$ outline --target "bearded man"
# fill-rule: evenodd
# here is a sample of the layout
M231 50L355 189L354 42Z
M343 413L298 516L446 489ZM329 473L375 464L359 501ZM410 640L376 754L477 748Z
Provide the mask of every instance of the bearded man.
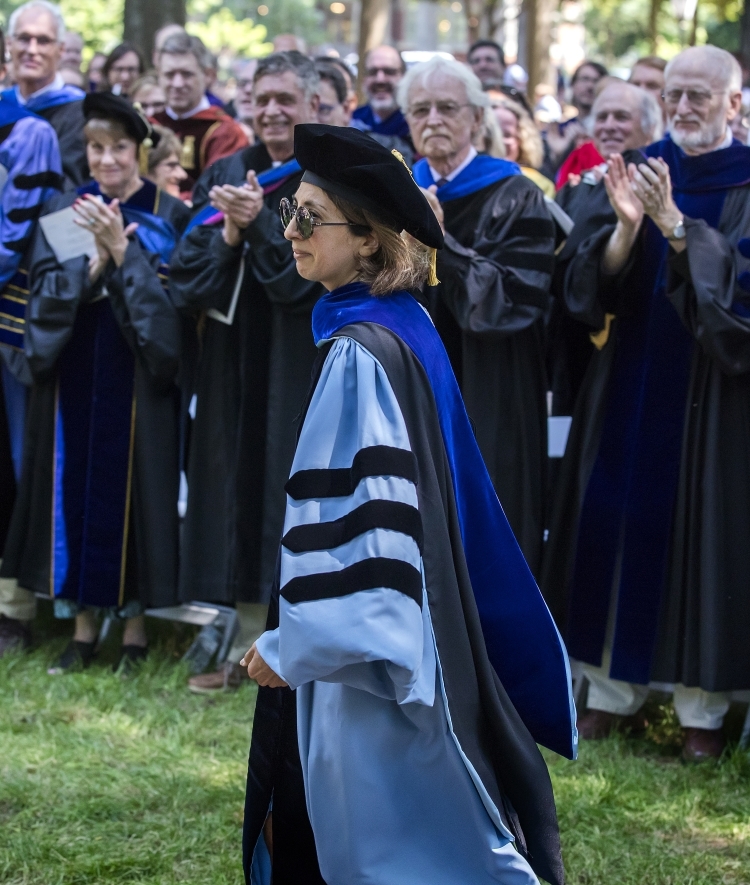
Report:
M598 346L580 393L565 457L543 574L543 586L572 656L582 662L589 684L587 713L578 721L583 738L601 738L639 710L653 682L673 685L675 709L685 732L684 757L691 761L720 755L725 745L721 727L733 691L750 689L750 545L750 214L750 149L733 140L728 124L741 108L741 71L734 57L719 48L706 46L685 50L666 67L665 94L669 136L646 149L643 161L626 166L621 157L613 157L604 181L617 223L604 226L582 242L566 273L564 296L569 311L596 332Z

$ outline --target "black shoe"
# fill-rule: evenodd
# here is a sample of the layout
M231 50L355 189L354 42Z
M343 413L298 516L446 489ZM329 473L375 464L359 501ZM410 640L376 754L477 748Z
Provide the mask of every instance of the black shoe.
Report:
M121 655L117 663L113 667L114 672L127 675L134 671L147 657L148 653L148 647L133 645L123 645L121 649Z
M30 647L31 643L31 633L29 625L26 622L0 615L0 657L12 649L26 649Z
M51 667L47 671L49 675L61 675L67 672L73 672L85 669L89 666L94 656L96 641L88 643L74 640L71 640L55 666Z

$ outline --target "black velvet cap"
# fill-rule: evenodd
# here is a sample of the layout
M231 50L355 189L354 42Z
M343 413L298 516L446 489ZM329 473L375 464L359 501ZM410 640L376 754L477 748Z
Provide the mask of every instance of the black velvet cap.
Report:
M83 102L83 111L86 121L93 119L103 119L114 120L120 123L128 134L132 138L140 145L145 139L150 138L154 148L160 139L147 119L123 97L107 92L87 94Z
M417 240L430 248L438 249L443 247L443 234L435 214L399 154L391 152L365 133L356 129L319 124L300 124L295 127L294 136L295 157L304 171L302 181L319 187L369 211L381 221L399 232L405 230Z

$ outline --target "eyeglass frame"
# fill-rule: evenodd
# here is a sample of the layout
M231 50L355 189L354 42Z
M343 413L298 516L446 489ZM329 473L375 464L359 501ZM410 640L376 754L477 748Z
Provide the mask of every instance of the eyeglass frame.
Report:
M687 98L688 104L695 109L707 106L713 95L729 93L729 89L704 91L685 89L679 90L675 89L670 91L665 90L661 92L661 97L665 104L671 107L677 107L682 99L683 95ZM668 94L680 92L676 101L669 101ZM700 96L697 103L689 97L691 93Z
M324 222L314 220L311 211L303 206L299 206L295 200L291 200L287 198L282 198L279 205L280 219L285 230L294 219L297 231L303 240L307 240L311 238L314 232L315 227L328 226L347 226L368 232L372 229L366 226L351 222ZM302 216L305 222L309 221L310 229L308 234L303 228L300 223L300 213L305 213L307 217ZM288 212L288 221L285 217L285 212ZM292 213L292 206L297 206Z
M470 102L456 104L454 109L452 104L448 102L444 102L441 104L451 104L451 109L448 113L439 109L437 101L432 101L428 106L424 115L416 115L411 107L407 109L406 115L410 116L416 120L427 120L433 107L437 114L444 119L455 119L462 108L475 106ZM419 111L424 111L426 107L418 105Z

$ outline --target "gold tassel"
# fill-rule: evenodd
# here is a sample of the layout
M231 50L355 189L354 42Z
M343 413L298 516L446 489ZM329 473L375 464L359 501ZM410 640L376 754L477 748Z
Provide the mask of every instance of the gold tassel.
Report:
M147 175L149 167L149 152L153 145L152 139L148 137L139 145L139 171L141 175Z
M436 286L440 282L437 276L437 250L433 248L430 250L431 254L430 259L430 265L427 283L430 286Z
M615 314L605 313L605 324L603 329L596 333L590 333L590 339L592 343L597 349L601 351L608 341L612 322L615 318Z

